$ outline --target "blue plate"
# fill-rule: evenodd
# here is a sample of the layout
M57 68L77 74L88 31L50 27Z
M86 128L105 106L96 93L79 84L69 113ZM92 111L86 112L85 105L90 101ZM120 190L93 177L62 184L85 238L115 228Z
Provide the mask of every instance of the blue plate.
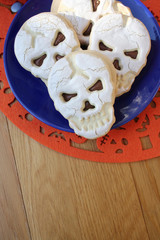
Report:
M54 105L48 94L47 88L41 80L32 76L29 72L25 70L21 67L16 59L14 52L14 41L17 33L24 22L32 16L42 12L50 11L52 0L29 0L18 13L14 19L11 25L6 38L4 52L4 60L6 75L12 90L18 101L34 116L43 122L51 126L64 131L73 132L69 125L67 120L63 118L61 114L55 110ZM133 15L144 23L150 34L152 43L152 47L148 59L147 65L136 79L130 92L123 95L115 100L115 107L116 122L112 128L116 128L126 123L134 118L147 107L155 95L160 85L160 30L158 25L152 14L150 12L139 0L122 0L121 2L131 8Z

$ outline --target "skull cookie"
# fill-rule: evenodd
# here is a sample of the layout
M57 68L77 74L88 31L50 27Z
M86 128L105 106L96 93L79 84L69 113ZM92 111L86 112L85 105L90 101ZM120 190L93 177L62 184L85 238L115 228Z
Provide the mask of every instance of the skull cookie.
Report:
M89 47L90 50L96 50L100 52L109 57L113 64L117 72L117 96L119 96L126 92L130 90L131 86L135 79L135 78L146 64L148 55L151 47L151 43L150 36L144 24L137 19L133 17L125 16L119 13L115 13L113 14L109 14L103 17L96 22L92 30Z
M63 17L58 16L51 13L42 13L32 17L23 24L16 37L14 46L15 54L18 60L22 67L29 71L36 77L41 78L47 85L47 80L51 68L59 59L64 57L67 54L75 50L79 49L80 45L79 41L74 31L66 21Z
M97 138L101 136L106 134L110 129L115 121L113 104L115 100L115 94L116 72L111 62L103 55L94 51L78 51L71 53L62 59L54 65L50 73L48 81L48 90L51 98L54 102L55 107L69 122L70 127L74 129L75 133L86 138L91 139Z
M122 12L122 13L130 16L131 12L129 8L125 6L121 3L114 0L60 0L54 0L52 4L51 11L55 13L59 13L63 16L70 21L74 28L82 45L87 47L88 46L90 34L92 30L92 28L95 22L102 16L109 12Z

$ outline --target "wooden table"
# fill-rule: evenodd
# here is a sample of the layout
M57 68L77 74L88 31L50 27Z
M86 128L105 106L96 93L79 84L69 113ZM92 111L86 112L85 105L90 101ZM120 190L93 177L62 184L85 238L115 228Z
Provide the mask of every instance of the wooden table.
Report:
M10 122L6 118L1 112L0 115L0 240L133 240L144 240L148 239L152 240L156 240L160 239L160 158L149 160L144 162L124 164L107 164L88 162L63 155L47 148L41 145L26 135Z

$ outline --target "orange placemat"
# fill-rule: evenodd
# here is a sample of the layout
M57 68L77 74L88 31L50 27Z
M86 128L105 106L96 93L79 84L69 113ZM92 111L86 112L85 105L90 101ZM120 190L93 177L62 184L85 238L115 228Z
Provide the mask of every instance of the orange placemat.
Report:
M61 131L51 127L43 123L32 116L25 110L15 98L10 88L5 75L3 60L3 52L5 37L9 27L14 17L10 10L10 6L17 0L0 0L0 110L18 127L25 133L40 143L52 149L61 153L86 160L104 162L131 162L144 160L160 156L160 89L156 96L148 107L138 116L133 120L119 128L111 131L105 136L93 141L91 145L95 145L96 152L89 149L85 149L85 143L87 140L74 134ZM144 0L142 1L154 15L158 22L160 23L160 2L156 0ZM143 140L148 141L147 148L142 144ZM25 3L27 0L21 0L20 3ZM91 144L87 144L88 147Z

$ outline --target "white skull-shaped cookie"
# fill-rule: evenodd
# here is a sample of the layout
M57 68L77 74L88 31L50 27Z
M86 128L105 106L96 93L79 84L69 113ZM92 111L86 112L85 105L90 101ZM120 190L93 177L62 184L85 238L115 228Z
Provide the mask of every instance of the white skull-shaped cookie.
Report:
M95 22L101 17L107 13L114 12L120 12L127 15L132 15L130 9L121 3L114 0L60 0L54 0L52 4L51 11L55 13L59 13L69 20L73 26L75 30L82 45L88 46L90 33Z
M151 43L150 36L144 24L137 19L132 17L125 16L116 12L115 14L109 14L103 17L96 22L93 28L91 33L90 40L89 49L98 51L109 57L116 69L117 73L117 96L119 96L128 91L129 91L135 79L135 78L146 64L148 55L151 47Z
M42 13L32 17L23 24L18 33L16 37L15 42L14 48L17 59L22 66L24 68L29 71L35 76L41 78L47 85L48 76L51 68L58 60L74 50L79 49L80 45L79 41L74 31L66 21L63 17L55 15L52 13Z
M113 104L115 100L115 94L116 72L111 62L106 57L101 54L94 51L77 51L70 54L55 64L50 73L48 81L48 90L51 98L54 102L55 107L69 122L70 127L74 129L75 133L86 138L91 139L97 138L101 136L106 134L110 129L115 121Z

